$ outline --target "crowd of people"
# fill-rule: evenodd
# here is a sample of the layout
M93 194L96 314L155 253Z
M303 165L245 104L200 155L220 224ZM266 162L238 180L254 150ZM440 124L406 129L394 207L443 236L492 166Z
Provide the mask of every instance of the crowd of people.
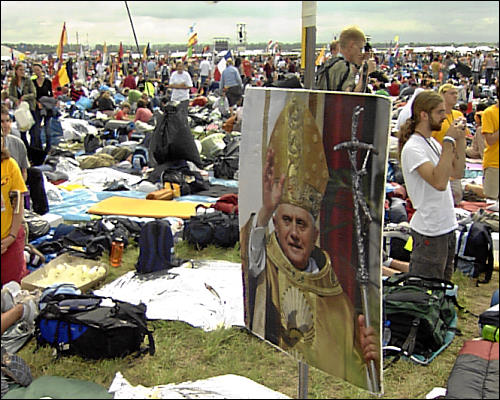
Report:
M409 264L399 267L396 261L383 265L425 276L450 280L453 268L457 222L453 207L459 202L466 157L482 159L484 177L483 186L484 197L498 205L499 118L498 113L498 52L451 53L439 54L432 51L417 54L410 51L375 53L358 27L347 27L330 46L330 52L316 70L325 70L324 79L315 82L315 89L378 94L392 98L396 127L392 133L398 138L400 162L409 196L416 211L410 222L413 250ZM53 62L2 62L2 240L2 285L11 281L19 282L27 274L24 256L26 239L23 225L24 193L39 187L42 179L37 173L37 155L48 153L51 147L51 118L57 118L61 104L79 104L82 108L99 112L111 119L154 124L154 111L162 108L169 101L178 102L178 107L187 119L190 101L198 97L213 94L226 98L229 108L241 111L246 86L287 87L283 82L293 76L304 82L299 59L279 55L246 57L235 54L226 60L222 72L218 69L219 60L203 56L186 60L157 56L144 60L127 59L120 65L105 65L101 59L87 59L65 64L69 72L69 84L54 85L57 67ZM280 227L279 219L287 212L308 221L309 210L293 210L294 214L281 204L286 196L280 192L271 200L271 188L267 192L265 217L258 221L257 228L265 227L276 209L275 226ZM20 132L19 140L10 135L12 117L23 102L27 103L34 122L30 128ZM377 358L371 342L366 344L353 341L352 346L357 349L360 365ZM290 261L290 269L311 269L310 273L319 273L323 266L313 261L308 252L297 262ZM28 318L32 307L26 305L11 307L17 318ZM364 319L354 322L351 331L363 330ZM4 295L2 291L2 333L4 329ZM270 152L266 165L272 164L274 154Z

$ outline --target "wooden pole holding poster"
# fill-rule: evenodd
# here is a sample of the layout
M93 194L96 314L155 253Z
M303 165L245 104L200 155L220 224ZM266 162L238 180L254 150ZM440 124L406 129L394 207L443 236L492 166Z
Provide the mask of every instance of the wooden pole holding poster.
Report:
M307 89L312 89L314 81L315 65L316 30L316 10L317 6L316 1L302 1L302 44L301 67L304 71L304 87Z

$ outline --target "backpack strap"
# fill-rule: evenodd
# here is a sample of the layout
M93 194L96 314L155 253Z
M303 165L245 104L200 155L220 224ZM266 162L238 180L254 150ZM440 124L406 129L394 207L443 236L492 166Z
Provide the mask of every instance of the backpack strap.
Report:
M404 355L408 357L412 355L415 347L417 334L420 323L420 317L419 319L418 317L413 319L409 333L406 339L401 348L404 354Z
M146 324L133 313L129 311L126 307L120 307L121 312L122 311L135 321L140 325L144 332L148 337L148 346L150 356L155 354L155 345L153 336L151 331L147 328ZM108 299L111 299L114 303L115 301L115 307L122 304L122 302L111 298Z

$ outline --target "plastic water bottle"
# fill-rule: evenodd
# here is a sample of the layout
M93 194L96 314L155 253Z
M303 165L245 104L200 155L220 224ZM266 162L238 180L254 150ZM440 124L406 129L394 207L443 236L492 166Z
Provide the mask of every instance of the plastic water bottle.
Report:
M383 347L388 346L391 338L391 333L390 324L391 324L390 320L386 320L384 324L383 333Z
M119 238L116 238L112 243L112 247L110 257L110 262L113 267L119 267L121 264L124 246L124 244L123 239Z

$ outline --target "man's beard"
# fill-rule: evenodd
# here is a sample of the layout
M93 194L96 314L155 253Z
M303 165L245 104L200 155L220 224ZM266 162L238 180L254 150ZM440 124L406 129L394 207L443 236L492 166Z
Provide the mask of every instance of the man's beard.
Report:
M437 121L435 120L431 117L429 121L430 129L433 131L437 131L441 130L442 122L444 121Z

